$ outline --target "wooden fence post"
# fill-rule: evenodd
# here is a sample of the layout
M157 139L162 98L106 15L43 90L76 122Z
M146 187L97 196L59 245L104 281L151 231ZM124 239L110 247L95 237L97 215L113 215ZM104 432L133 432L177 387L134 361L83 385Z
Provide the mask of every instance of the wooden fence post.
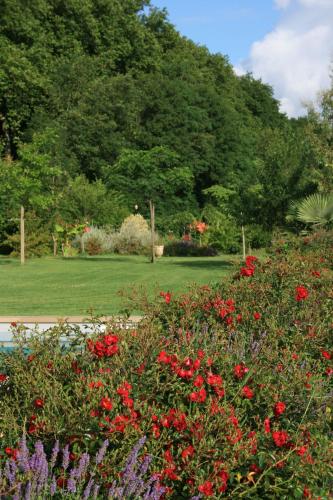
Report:
M151 253L151 263L154 263L155 261L155 206L151 200L149 202L150 209L151 227L151 247L152 245Z
M243 224L241 228L242 232L242 238L243 254L243 259L245 262L246 258L246 250L245 233L244 227Z
M24 264L25 262L25 225L24 212L24 208L25 207L21 206L20 221L20 252L21 264Z

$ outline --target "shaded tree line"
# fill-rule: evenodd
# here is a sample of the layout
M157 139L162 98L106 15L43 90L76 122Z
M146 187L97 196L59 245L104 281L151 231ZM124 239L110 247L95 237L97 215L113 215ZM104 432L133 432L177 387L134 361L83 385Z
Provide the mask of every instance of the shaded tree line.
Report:
M332 189L332 90L323 95L320 111L310 110L307 117L294 120L281 113L272 88L249 75L236 76L226 56L212 53L180 35L169 21L166 11L156 9L149 0L9 0L0 0L0 235L15 231L15 214L22 203L38 217L47 222L58 220L71 221L89 220L95 223L117 226L136 204L143 215L149 215L148 198L157 201L157 226L162 230L178 231L193 218L204 217L207 222L221 220L226 223L255 225L267 231L286 224L285 217L290 202L317 191L327 192Z

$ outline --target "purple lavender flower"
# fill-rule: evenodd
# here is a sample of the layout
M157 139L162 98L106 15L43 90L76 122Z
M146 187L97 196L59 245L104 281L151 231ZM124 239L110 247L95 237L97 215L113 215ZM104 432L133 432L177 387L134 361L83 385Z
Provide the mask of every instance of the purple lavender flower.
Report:
M65 472L67 469L69 464L70 456L69 450L69 446L68 444L63 448L62 453L63 455L62 466Z
M76 493L76 482L74 478L75 478L76 473L76 469L74 467L70 473L70 475L67 482L67 492L72 493Z
M87 452L83 453L79 461L78 468L77 466L76 473L76 479L79 480L84 476L88 468L90 460L90 456Z
M91 478L90 478L85 489L83 493L83 500L87 500L89 498L91 491L92 488L94 484L94 480Z
M94 485L93 494L93 499L96 500L97 498L100 487L100 485L96 484Z
M16 489L14 494L12 498L12 500L21 500L22 496L21 498L21 483L19 483L16 485Z
M55 476L52 476L52 478L50 486L50 495L53 496L55 495L57 489L57 485L56 481Z
M17 467L13 459L9 459L11 460L7 460L5 466L5 476L9 482L9 483L11 486L15 483L16 477L16 473Z
M50 462L50 469L52 470L54 467L56 463L58 456L60 448L59 445L59 440L57 440L53 448L51 457Z
M95 458L96 465L100 464L103 460L108 446L109 444L109 440L105 440L102 445L100 449L96 455L96 460Z
M28 481L26 485L25 492L24 500L30 500L31 498L31 481Z
M19 450L17 462L21 471L25 473L29 472L30 471L29 458L29 452L27 446L26 440L26 436L24 433L19 443Z

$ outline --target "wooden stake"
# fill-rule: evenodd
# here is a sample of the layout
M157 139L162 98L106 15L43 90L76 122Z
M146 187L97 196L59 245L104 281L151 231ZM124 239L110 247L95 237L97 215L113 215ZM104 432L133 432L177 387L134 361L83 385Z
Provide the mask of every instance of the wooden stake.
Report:
M245 262L246 258L246 249L245 236L245 232L243 224L241 228L242 232L242 236L243 252L243 259Z
M149 204L150 208L151 228L151 247L152 245L151 254L151 263L155 263L155 216L155 207L152 201L150 199Z
M24 208L25 207L21 206L20 223L20 252L21 264L24 264L25 262L25 227L24 212Z

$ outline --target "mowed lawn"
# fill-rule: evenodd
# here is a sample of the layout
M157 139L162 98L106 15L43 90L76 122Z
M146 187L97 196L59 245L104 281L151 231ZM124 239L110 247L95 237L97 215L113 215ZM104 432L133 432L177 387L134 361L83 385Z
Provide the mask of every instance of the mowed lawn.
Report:
M96 315L113 314L120 312L124 303L118 292L122 290L129 291L133 286L147 289L151 297L159 291L182 292L192 283L207 284L222 280L235 269L233 264L240 261L240 257L227 255L207 258L189 258L163 257L151 265L147 257L110 255L106 256L74 258L69 259L49 257L30 259L22 267L17 259L0 257L0 315L85 315L91 309Z

